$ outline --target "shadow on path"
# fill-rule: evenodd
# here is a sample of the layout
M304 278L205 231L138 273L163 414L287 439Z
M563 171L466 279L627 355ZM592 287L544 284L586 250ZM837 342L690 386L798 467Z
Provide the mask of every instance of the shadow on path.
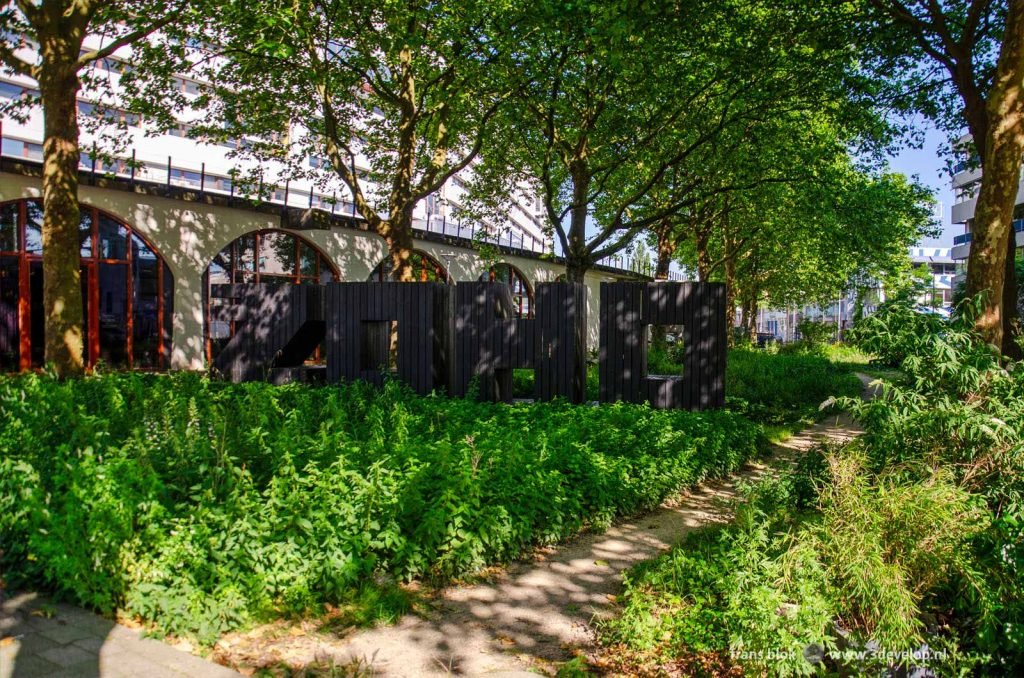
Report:
M53 602L34 593L13 594L5 599L0 590L0 678L132 678L142 676L146 678L226 678L240 675L231 670L154 640L141 638L139 632L74 606Z

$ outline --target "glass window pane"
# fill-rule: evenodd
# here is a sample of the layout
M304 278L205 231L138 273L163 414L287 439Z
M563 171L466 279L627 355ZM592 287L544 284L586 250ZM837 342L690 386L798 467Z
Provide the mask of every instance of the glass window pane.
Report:
M210 284L226 284L231 282L231 274L233 270L232 263L232 246L230 245L213 258L208 269Z
M158 367L159 345L162 334L159 325L159 306L158 263L155 256L136 235L132 239L133 251L132 268L133 282L132 327L133 335L133 366L141 368L152 369Z
M127 229L121 224L107 216L101 214L99 220L99 257L105 259L125 260L127 252Z
M19 236L18 229L19 203L15 202L0 205L0 251L14 252L18 250L18 240Z
M42 262L33 260L30 264L29 290L30 294L30 319L29 326L31 350L30 359L32 367L42 367L44 354L44 334L43 287Z
M243 236L236 241L238 261L236 263L236 267L241 270L250 271L255 271L255 236L251 234Z
M156 261L158 256L149 247L138 235L132 234L131 238L132 248L132 260L141 259L148 261Z
M26 205L25 249L28 253L37 254L42 254L42 238L43 210L40 202L36 201L28 201Z
M113 264L101 263L98 270L99 286L99 345L100 359L110 366L125 366L127 362L127 264Z
M271 232L261 234L259 266L259 272L278 275L294 275L296 271L296 239L285 233Z
M92 209L82 207L79 229L80 256L88 258L92 256Z
M19 334L18 329L19 275L19 259L14 256L0 256L0 370L17 370L19 366Z
M304 276L317 276L317 271L318 252L306 245L300 243L300 273Z

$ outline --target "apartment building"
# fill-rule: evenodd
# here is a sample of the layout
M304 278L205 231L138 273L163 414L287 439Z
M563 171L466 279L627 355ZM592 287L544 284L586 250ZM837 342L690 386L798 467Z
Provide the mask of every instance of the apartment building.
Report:
M802 320L808 319L829 324L835 328L837 340L841 339L845 330L852 326L857 308L857 293L851 289L828 305L808 305L783 309L763 309L758 312L757 332L770 335L779 341L791 341L799 338L797 327ZM956 282L956 263L949 248L927 247L911 247L908 253L912 264L916 267L926 267L929 274L930 285L919 296L917 301L922 311L948 315L951 309ZM861 300L863 314L868 315L874 313L887 297L885 287L879 283L864 294Z
M952 185L954 192L954 203L952 209L952 224L963 224L963 232L955 236L951 256L957 264L957 283L962 280L966 272L966 266L970 251L972 236L972 226L982 174L980 168L973 167L967 159L963 157L953 168ZM1013 226L1016 236L1017 248L1024 248L1024 172L1021 174L1013 216ZM966 137L960 140L961 147L970 139Z

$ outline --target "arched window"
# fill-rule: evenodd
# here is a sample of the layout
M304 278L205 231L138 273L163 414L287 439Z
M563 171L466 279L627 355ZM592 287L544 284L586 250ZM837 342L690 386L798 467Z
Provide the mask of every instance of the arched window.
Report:
M230 322L212 321L211 311L228 302L210 297L210 285L224 284L257 283L272 285L289 284L324 284L338 278L337 271L327 258L312 244L297 236L283 231L263 230L243 235L224 248L211 262L204 275L204 292L206 304L205 323L205 336L207 359L210 363L232 336L235 329Z
M452 283L451 277L443 265L428 254L419 250L414 250L410 256L413 272L414 281L425 282L437 282ZM386 257L371 273L368 282L383 282L391 279L392 264L390 257Z
M508 263L496 263L480 277L481 281L503 282L509 285L514 306L517 317L526 318L533 318L534 297L533 291L524 274L518 269Z
M82 205L79 232L84 328L84 358L89 366L101 361L111 366L146 369L164 369L169 365L173 296L173 276L159 254L125 222L92 206ZM34 199L23 199L0 204L0 370L23 370L42 366L44 359L44 332L42 238L43 211L41 201Z

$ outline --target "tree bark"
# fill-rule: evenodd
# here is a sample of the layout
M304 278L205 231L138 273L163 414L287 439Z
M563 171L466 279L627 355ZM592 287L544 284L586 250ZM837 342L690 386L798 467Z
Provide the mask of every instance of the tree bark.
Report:
M1011 226L1009 230L1006 256L1003 298L1003 323L1002 354L1014 360L1021 360L1024 356L1020 346L1016 340L1020 333L1019 292L1016 270L1016 234L1012 227L1012 214L1011 216Z
M569 282L584 282L585 273L589 270L592 265L586 239L587 198L591 177L585 158L574 160L570 169L573 186L573 203L570 213L570 226L567 239L568 247L565 253L566 265L566 275Z
M1005 301L1015 290L1015 276L1007 279L1009 242L1013 235L1011 221L1019 180L1022 153L1024 149L1024 31L1024 0L1010 0L1005 30L994 81L986 102L987 126L982 143L976 146L980 151L983 176L972 228L973 236L968 265L966 292L969 297L983 292L986 298L975 325L986 341L1002 350L1011 339L1013 332L1005 330L1012 321L1012 311L1005 306Z
M80 211L78 197L79 132L77 118L77 95L80 86L75 65L81 43L68 36L39 37L45 66L41 71L39 82L44 119L43 170L43 214L42 234L44 279L43 288L45 359L61 377L81 375L84 369L83 302L80 277L79 236Z
M707 282L711 272L712 264L708 247L709 245L709 234L707 230L698 227L695 234L695 244L698 274L700 281Z
M657 256L654 279L659 280L667 281L669 277L670 266L676 250L676 243L671 237L671 225L668 220L664 220L654 228L657 240Z
M391 279L400 282L415 282L412 260L414 245L412 229L412 222L413 206L407 202L402 209L396 209L392 210L389 221L380 223L378 230L388 247L391 266Z
M725 304L726 310L727 346L732 347L735 342L736 308L736 299L737 295L736 284L736 270L734 257L727 256L724 267L725 274L726 294Z
M758 295L756 291L750 290L745 294L742 306L743 316L743 323L744 333L747 339L751 341L756 341L757 326L756 319L758 311Z

